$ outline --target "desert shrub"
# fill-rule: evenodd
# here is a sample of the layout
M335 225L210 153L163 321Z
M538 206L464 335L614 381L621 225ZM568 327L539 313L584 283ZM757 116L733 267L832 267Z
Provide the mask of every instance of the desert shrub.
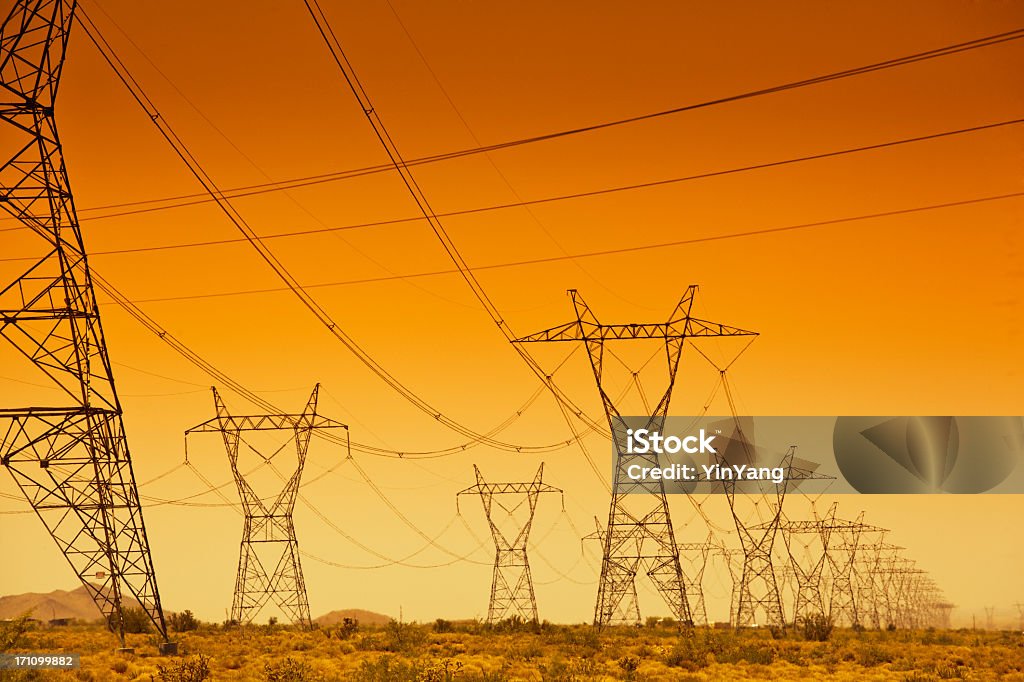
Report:
M201 655L190 657L171 663L158 665L158 677L163 682L201 682L209 678L211 674L209 663L209 657Z
M834 623L831 617L823 614L811 614L801 619L800 625L802 630L803 637L807 640L812 641L828 641L834 628Z
M417 674L417 682L451 682L461 674L463 665L461 661L446 658L439 661L435 661L428 664L421 670Z
M454 631L453 624L449 621L442 618L437 618L433 625L433 631L436 633L449 633Z
M385 632L387 644L387 650L395 652L407 652L422 644L426 640L427 633L414 623L404 623L392 620L385 627Z
M357 670L350 674L348 679L354 682L415 682L420 668L404 661L393 655L385 654L372 661L364 661Z
M306 662L287 657L282 660L265 664L263 679L267 682L310 682L319 678L311 670Z
M6 652L20 645L21 640L30 627L29 619L31 614L27 612L10 621L0 622L0 652Z
M196 630L199 626L199 622L189 609L179 613L171 613L167 620L168 626L173 630L177 632L183 632Z
M679 668L691 672L707 667L710 663L709 656L712 652L711 637L708 633L701 631L691 631L684 634L666 656L665 661L666 665Z
M127 607L122 609L122 615L124 623L124 632L133 634L146 633L151 632L151 623L149 615L144 609L136 607ZM118 631L115 614L111 614L108 618L111 625L111 630Z
M646 619L646 627L652 629L657 628L660 623L661 619L659 617L655 617L651 616Z
M527 620L515 615L509 618L493 623L487 624L486 629L493 632L511 633L520 632L527 632L540 633L540 626L538 622L534 620Z
M618 666L624 673L624 679L628 680L632 680L636 679L637 673L640 663L640 658L633 656L624 656L617 661Z
M893 653L887 648L872 644L859 650L856 659L858 664L865 667L873 667L887 663L891 663L894 659Z
M588 680L595 679L598 674L598 665L590 658L574 658L567 660L555 660L549 665L539 664L537 669L541 676L542 682L581 682Z
M961 666L948 664L943 664L941 665L937 665L935 671L939 679L968 679L968 670L965 666Z
M358 631L359 627L358 620L348 617L344 617L334 632L336 636L340 639L346 640L350 638Z
M388 639L384 633L368 633L354 640L355 648L362 651L387 651L391 650Z

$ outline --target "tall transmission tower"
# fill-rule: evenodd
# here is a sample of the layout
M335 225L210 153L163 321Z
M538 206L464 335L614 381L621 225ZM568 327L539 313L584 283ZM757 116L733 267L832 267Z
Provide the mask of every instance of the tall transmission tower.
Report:
M666 322L660 323L606 325L600 323L575 289L569 290L576 314L575 321L517 339L515 343L558 342L581 342L585 345L613 439L615 459L611 498L594 620L597 626L609 625L622 611L622 603L635 595L634 581L637 572L642 566L680 623L691 624L692 620L664 483L660 480L632 480L626 472L631 465L658 467L658 453L640 454L628 453L626 427L622 413L603 385L605 342L623 340L658 340L664 343L667 361L668 385L651 412L645 428L662 432L667 415L685 340L689 338L751 336L756 333L695 318L691 314L697 287L691 284Z
M220 432L243 507L244 523L231 615L231 619L243 624L251 623L265 605L272 599L293 623L308 627L312 625L306 589L302 572L293 515L310 440L314 430L339 428L347 430L347 426L317 414L318 383L302 413L240 416L230 414L216 389L212 389L217 417L186 430L186 458L188 434ZM239 448L243 443L266 464L273 468L273 460L293 441L298 462L276 498L260 498L239 468ZM243 437L244 432L293 431L291 438L269 455L265 455Z
M166 642L167 632L112 370L55 120L54 107L76 4L73 0L16 0L0 28L0 128L3 132L0 148L0 206L27 230L23 239L14 234L10 240L29 252L34 262L0 290L0 334L24 361L35 365L62 397L46 406L0 408L0 462L7 468L124 647L124 598L136 599L165 641L161 651L172 653L175 645Z
M514 618L527 622L538 622L538 611L527 553L527 545L539 498L542 493L563 493L561 489L543 483L543 462L531 482L486 483L478 467L474 465L476 484L457 493L456 497L467 494L479 494L490 527L496 550L488 612L487 623L494 623ZM526 502L529 515L524 522L514 522L514 513ZM506 506L499 501L500 496L514 496L520 498L514 505ZM495 503L507 515L502 519L494 508ZM509 527L510 521L514 527Z

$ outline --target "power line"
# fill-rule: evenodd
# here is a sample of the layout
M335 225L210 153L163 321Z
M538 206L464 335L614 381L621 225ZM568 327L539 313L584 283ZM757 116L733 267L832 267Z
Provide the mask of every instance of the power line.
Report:
M844 70L700 102L545 134L415 158L405 161L409 167L434 163L611 128L777 93L889 69L996 45L1024 38L1024 28L1022 28ZM260 183L224 189L224 197L236 198L355 178L395 170L391 164L379 164L359 168L293 178L277 182ZM99 213L88 220L96 220L207 203L216 201L204 192L98 206L78 209L80 214ZM103 213L116 209L126 209L160 203L172 204L137 211L132 210Z
M514 208L651 188L749 172L854 154L1008 127L1024 123L1024 117L871 144L713 171L639 183L634 183L546 197L437 213L437 217L454 217ZM421 216L408 217L322 228L318 228L261 235L262 240L288 238L375 227L419 222L426 220ZM91 256L115 255L247 243L245 238L224 239L108 250L90 252ZM0 262L26 260L30 258L13 257L0 258Z
M473 271L492 270L534 265L577 259L608 256L711 242L745 238L757 236L818 228L865 220L882 218L984 203L1022 197L1023 191L941 203L830 219L775 227L759 228L725 234L691 238L666 242L545 257L474 266ZM442 269L397 275L357 279L306 285L307 288L322 288L366 284L406 279L457 274L457 269ZM131 302L138 304L273 293L287 291L280 288L263 288L216 293L136 299Z
M273 271L311 314L365 366L374 374L418 409L450 429L478 443L485 444L505 452L523 452L533 449L498 440L463 425L432 406L403 384L378 363L348 335L323 307L313 299L291 273L263 243L241 215L227 199L196 158L169 125L86 13L82 10L80 17L87 34L115 74L158 129L161 135L204 188L216 201L221 210ZM575 413L585 423L589 418L580 410Z

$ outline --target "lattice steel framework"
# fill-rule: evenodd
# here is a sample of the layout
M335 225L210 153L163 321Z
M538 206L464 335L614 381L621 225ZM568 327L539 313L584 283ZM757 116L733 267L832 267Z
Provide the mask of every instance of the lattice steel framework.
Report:
M683 577L690 606L692 621L694 625L709 625L703 583L704 574L712 552L716 547L710 536L704 543L678 543L683 571Z
M611 614L607 624L612 625L638 625L641 621L636 584L634 580L629 586L629 590L622 600L616 606L616 610ZM594 517L595 531L582 537L581 541L592 540L598 540L603 550L606 543L606 530L601 527L597 517Z
M646 428L662 432L674 388L682 350L686 338L740 336L754 336L754 332L694 318L691 314L697 287L691 284L666 322L660 323L606 325L600 323L576 290L568 290L576 312L576 321L517 339L515 343L556 342L581 342L585 344L611 433L615 450L615 463L610 506L594 620L597 626L607 625L624 612L623 605L636 593L634 583L637 571L643 567L678 621L685 624L693 623L663 480L632 480L626 472L631 465L658 467L658 453L643 454L627 453L627 435L622 413L604 387L603 370L605 343L610 341L647 339L664 341L669 383L650 415Z
M244 513L244 525L230 619L243 624L251 623L265 605L272 599L293 623L307 627L312 625L293 518L293 511L298 494L311 436L316 430L341 428L345 430L347 448L347 426L317 414L318 383L301 414L270 414L238 416L229 413L217 390L213 389L216 417L186 431L186 438L193 433L221 433ZM239 450L243 443L266 462L271 462L293 440L298 462L281 491L270 502L256 493L239 468ZM243 437L244 432L293 431L292 438L269 456L263 454ZM267 559L273 561L273 573L268 571Z
M543 462L531 482L486 483L478 467L474 465L476 484L457 493L456 497L467 494L479 494L491 530L496 552L488 611L487 622L494 623L514 618L527 622L538 622L538 610L527 553L528 540L540 495L544 493L563 493L561 489L543 483ZM500 521L495 519L495 503L512 518L524 500L527 504L529 515L523 524L518 524L511 539L505 531L510 530ZM494 498L507 495L524 498L510 508Z
M742 549L725 547L724 543L715 548L714 554L721 557L725 563L730 579L729 624L735 626L735 618L737 611L739 589L745 553Z
M882 571L888 560L904 548L884 541L884 532L878 542L861 544L858 549L856 564L854 571L857 587L859 613L863 623L878 630L892 621L892 608L887 590L890 582Z
M73 0L16 0L0 29L0 207L38 237L19 240L33 263L0 291L0 335L60 391L61 399L48 406L0 408L0 461L7 468L113 630L124 644L123 600L130 597L138 601L165 641L167 632L112 370L55 120L54 107L76 4Z
M796 447L790 447L781 460L781 466L785 472L783 483L776 485L774 493L763 494L771 510L767 521L752 526L739 517L736 502L736 479L721 480L744 553L744 557L736 603L735 622L736 627L757 626L757 613L763 613L766 620L759 625L784 626L786 622L772 555L781 519L786 492L792 483L805 480L831 478L794 464ZM721 467L729 466L730 458L735 456L732 450L737 447L745 450L750 447L742 433L737 433L738 440L730 439L728 447L717 450L715 457Z
M857 579L854 572L863 533L884 533L885 529L863 523L864 512L860 513L855 521L834 518L837 505L833 504L827 516L822 521L823 527L830 535L832 539L826 553L830 567L831 591L829 606L829 614L836 623L853 626L862 625L861 620L862 614L857 597Z
M785 519L780 523L780 528L795 581L793 612L792 623L798 624L807 617L825 613L824 599L822 591L822 580L827 563L829 532L819 520L795 520ZM811 551L816 540L819 544L820 551Z

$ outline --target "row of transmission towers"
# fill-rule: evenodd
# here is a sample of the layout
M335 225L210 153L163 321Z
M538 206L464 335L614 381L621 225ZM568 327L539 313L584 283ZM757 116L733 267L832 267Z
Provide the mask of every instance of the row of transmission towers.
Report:
M0 207L34 236L35 258L0 290L0 337L59 392L61 399L48 405L0 408L0 458L124 646L124 601L129 597L140 604L171 651L112 369L54 115L54 107L76 5L75 0L17 0L0 28L0 123L4 131L0 172ZM605 366L611 343L656 341L666 362L667 382L652 404L645 404L646 429L662 431L676 386L684 344L695 339L756 336L754 332L698 318L692 314L697 288L689 287L665 322L603 325L575 290L570 290L575 320L519 339L515 343L576 343L584 345L612 438L614 460L607 523L590 536L604 548L593 622L599 626L640 621L636 579L643 572L681 624L708 622L701 581L711 556L724 555L734 580L731 620L738 625L785 623L781 583L795 582L794 617L827 607L835 618L853 625L890 623L904 627L948 621L950 606L926 574L882 540L883 530L861 522L836 520L834 510L814 521L789 521L782 512L787 487L820 476L796 460L792 449L783 459L787 483L761 495L770 511L767 520L749 524L736 510L742 496L729 482L723 485L740 542L740 553L712 542L678 543L663 481L630 479L630 466L658 466L658 455L627 452L624 406L611 397ZM241 501L244 523L232 610L232 619L247 623L272 600L296 623L311 624L292 515L311 436L318 430L346 427L316 414L317 390L300 414L232 416L215 390L215 417L189 431L221 434ZM543 464L532 482L488 483L476 469L477 483L459 494L478 494L487 514L496 550L488 620L538 618L526 546L539 495L561 491L542 482ZM244 446L269 466L290 442L298 459L278 492L268 498L258 495L238 462ZM754 461L749 439L738 427L727 448L716 455L722 465ZM287 443L268 453L249 442L256 432L290 433ZM800 538L815 536L821 550L807 562L797 557ZM780 571L773 558L780 532L790 561ZM524 503L529 518L509 528L499 513L510 517Z

